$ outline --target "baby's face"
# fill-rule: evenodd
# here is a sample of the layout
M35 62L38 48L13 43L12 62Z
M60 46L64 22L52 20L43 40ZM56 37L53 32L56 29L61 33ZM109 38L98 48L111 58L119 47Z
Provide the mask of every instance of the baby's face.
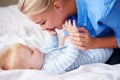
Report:
M35 48L25 48L27 49L23 50L24 55L23 56L25 60L24 59L26 68L33 69L41 69L42 66L44 61L44 54L39 51L39 49Z

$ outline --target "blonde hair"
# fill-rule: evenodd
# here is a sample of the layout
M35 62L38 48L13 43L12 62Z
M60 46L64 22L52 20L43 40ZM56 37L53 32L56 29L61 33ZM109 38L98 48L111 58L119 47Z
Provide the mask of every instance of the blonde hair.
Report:
M36 14L44 12L48 10L51 10L52 9L52 5L54 0L19 0L18 6L21 11L26 14Z
M53 8L53 4L55 0L19 0L18 6L20 10L21 11L26 14L30 14L31 15L32 14L33 15L42 13L52 9ZM60 0L64 3L65 3L69 1L70 0Z
M20 60L18 60L18 56L21 54L20 50L25 48L26 46L20 43L16 43L18 44L15 44L11 46L10 46L1 54L0 59L0 68L4 70L13 69L19 68L22 67L22 63L21 65ZM19 57L19 59L20 59L20 58Z

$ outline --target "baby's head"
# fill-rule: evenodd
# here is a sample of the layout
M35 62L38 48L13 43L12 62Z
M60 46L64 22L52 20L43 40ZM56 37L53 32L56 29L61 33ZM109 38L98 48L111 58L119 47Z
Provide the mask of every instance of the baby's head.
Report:
M15 43L17 44L14 44L8 47L0 57L0 68L4 70L15 69L41 69L42 66L44 61L44 54L39 51L38 49L34 48L30 48L27 46L20 43Z

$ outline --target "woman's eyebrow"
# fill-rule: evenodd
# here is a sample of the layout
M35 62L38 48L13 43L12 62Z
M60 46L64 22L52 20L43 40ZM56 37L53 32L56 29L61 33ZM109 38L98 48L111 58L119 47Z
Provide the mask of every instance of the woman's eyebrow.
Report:
M36 22L36 24L39 24L39 22Z

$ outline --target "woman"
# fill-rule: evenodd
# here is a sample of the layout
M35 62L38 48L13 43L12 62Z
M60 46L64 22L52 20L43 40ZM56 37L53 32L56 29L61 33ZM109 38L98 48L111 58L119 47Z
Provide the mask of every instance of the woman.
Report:
M116 43L120 41L115 36L114 31L115 30L110 27L105 25L99 24L98 24L100 19L107 15L107 14L111 9L115 2L115 0L90 0L84 1L86 0L20 0L19 3L19 9L34 22L37 24L39 24L43 30L46 30L54 33L55 29L62 29L62 24L64 24L65 20L70 19L75 19L80 32L81 33L77 33L70 35L70 36L72 43L76 45L80 50L88 50L93 49L98 53L103 51L96 51L96 48L105 48L103 52L112 53L111 49L107 52L106 49L112 48L117 48L119 45ZM65 36L69 36L68 35L65 31ZM81 26L83 27L80 27Z

